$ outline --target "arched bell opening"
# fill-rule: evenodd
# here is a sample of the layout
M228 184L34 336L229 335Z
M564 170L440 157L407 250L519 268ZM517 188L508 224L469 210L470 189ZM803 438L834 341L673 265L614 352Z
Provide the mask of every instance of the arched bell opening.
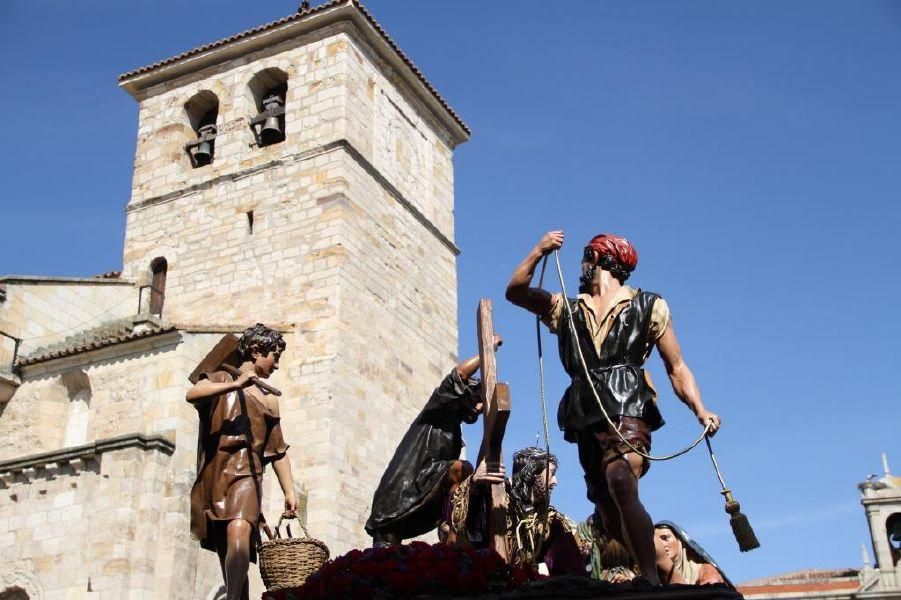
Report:
M268 68L255 74L248 83L248 87L257 111L257 115L249 120L258 147L264 147L282 142L286 139L285 124L285 106L288 88L288 74L277 68Z
M205 166L213 162L215 154L215 141L217 133L216 121L218 117L219 103L218 96L207 89L194 95L185 103L184 108L188 120L197 137L185 147L194 168Z

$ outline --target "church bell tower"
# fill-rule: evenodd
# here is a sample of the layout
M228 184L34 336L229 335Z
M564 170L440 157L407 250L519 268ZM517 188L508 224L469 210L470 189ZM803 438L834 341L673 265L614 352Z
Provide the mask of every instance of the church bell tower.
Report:
M258 321L283 330L289 346L271 383L282 389L281 417L295 476L305 500L305 516L310 533L326 542L334 555L369 544L363 526L378 479L406 426L455 359L457 346L456 257L460 253L454 242L453 150L470 136L466 125L366 9L357 0L333 0L121 75L119 85L140 103L132 194L127 209L123 276L143 284L147 309L182 331L184 353L191 358L174 367L172 377L184 383L193 365L223 332L236 332ZM188 501L197 417L185 402L173 409L182 468L175 476ZM280 513L281 495L273 476L267 474L264 507L270 516ZM218 580L218 567L212 557L198 576Z

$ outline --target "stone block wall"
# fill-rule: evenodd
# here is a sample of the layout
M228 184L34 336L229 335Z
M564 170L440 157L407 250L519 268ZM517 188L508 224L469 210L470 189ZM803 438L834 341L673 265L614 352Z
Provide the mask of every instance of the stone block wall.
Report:
M0 579L9 579L18 571L27 573L41 595L46 600L67 600L71 598L91 598L115 600L126 597L139 598L170 597L154 595L155 551L162 541L160 504L156 499L164 495L165 475L170 458L164 450L131 447L98 455L94 458L37 467L4 482L0 495Z
M135 313L138 301L137 290L129 281L106 280L102 279L68 281L50 278L10 278L0 278L0 284L5 284L6 300L0 303L0 330L23 340L19 350L19 355L26 355L35 349L53 344L65 338L106 320L113 320ZM11 359L12 346L4 340L0 345L0 364L7 366Z

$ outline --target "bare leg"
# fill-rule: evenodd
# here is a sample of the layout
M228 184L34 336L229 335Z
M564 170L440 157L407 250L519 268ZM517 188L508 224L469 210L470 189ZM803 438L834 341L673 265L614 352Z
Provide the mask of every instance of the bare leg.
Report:
M249 586L247 578L250 553L250 542L252 526L249 522L243 519L236 519L229 522L226 529L227 541L227 548L223 562L227 592L227 600L249 600Z
M472 464L464 460L456 460L449 469L445 480L447 491L446 507L450 502L452 497L462 482L474 472ZM445 522L439 530L439 539L444 543L453 545L461 541L457 536L456 532ZM446 518L450 519L449 514Z
M645 577L654 585L660 585L656 567L656 553L653 540L653 523L640 501L638 493L638 479L641 473L644 459L632 452L608 462L606 466L606 477L609 491L620 517L620 528L623 540Z

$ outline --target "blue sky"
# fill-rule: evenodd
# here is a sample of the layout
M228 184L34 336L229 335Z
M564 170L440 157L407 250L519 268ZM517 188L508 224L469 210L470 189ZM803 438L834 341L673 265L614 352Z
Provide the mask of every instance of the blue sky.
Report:
M369 8L473 129L473 140L457 149L455 162L461 356L475 350L475 307L480 296L494 299L496 325L508 341L500 355L500 375L511 383L514 406L506 451L534 442L540 426L534 320L502 299L511 270L546 229L562 228L569 238L561 256L569 285L574 289L582 245L594 234L610 230L629 236L641 256L632 284L666 296L679 338L708 406L725 419L715 444L725 475L764 545L748 555L737 552L709 459L701 449L676 461L654 464L640 491L653 518L677 521L695 535L737 581L803 568L860 566L860 545L869 539L855 484L880 468L881 451L901 470L897 373L899 359L898 276L901 172L901 5L890 2L433 2L370 0ZM0 5L0 113L6 115L0 165L3 184L0 273L87 275L120 268L125 206L130 190L137 106L115 83L118 74L293 12L294 2L59 2L8 0ZM653 440L656 453L677 449L697 433L694 420L669 389L657 355L649 359L668 424ZM552 449L562 458L555 504L576 519L589 513L575 451L552 426ZM566 382L555 355L555 341L544 333L550 419ZM479 429L466 432L476 444Z

